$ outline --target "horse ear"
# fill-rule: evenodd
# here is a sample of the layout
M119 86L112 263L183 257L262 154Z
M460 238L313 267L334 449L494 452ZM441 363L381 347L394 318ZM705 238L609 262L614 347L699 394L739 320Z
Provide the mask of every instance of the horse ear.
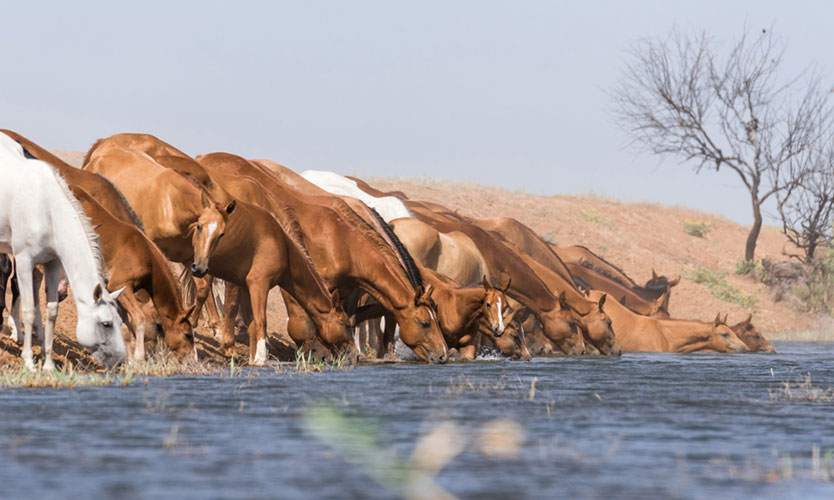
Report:
M126 288L126 286L124 286L119 289L113 292L110 292L110 297L113 301L118 300L119 296L123 293Z
M679 274L677 277L672 280L668 281L668 287L673 287L679 284L681 277Z
M213 206L213 204L208 195L205 189L201 189L201 201L203 208L209 208Z
M491 284L487 278L486 275L483 275L483 281L482 281L484 289L488 291L489 290L493 288Z
M426 287L423 298L426 300L429 300L434 290L434 288L433 284L430 284Z
M749 314L747 319L744 322L745 328L749 327L751 323L752 319L752 314L753 313Z
M728 317L728 313L725 313L725 314L722 320L722 324L729 324L727 323Z
M415 290L414 303L415 306L419 305L420 299L423 296L424 292L424 287L421 285Z
M600 298L598 302L599 310L601 312L603 312L603 307L606 301L607 295L608 294L603 294Z
M560 306L562 309L566 309L568 306L565 291L562 291L559 296L559 300Z
M236 200L233 200L226 206L225 211L227 215L232 213L234 210L236 206Z
M101 298L102 294L102 288L100 284L96 284L96 285L93 292L93 302L98 303Z
M512 277L509 277L507 282L504 286L500 291L505 293L506 292L507 292L511 284Z
M655 282L658 280L658 276L656 273L654 268L652 268L652 277L651 281L654 282Z
M335 289L330 295L330 302L331 308L336 308L340 303L341 302L340 297L340 293L338 289Z
M714 326L719 326L721 323L721 316L719 311L714 321Z

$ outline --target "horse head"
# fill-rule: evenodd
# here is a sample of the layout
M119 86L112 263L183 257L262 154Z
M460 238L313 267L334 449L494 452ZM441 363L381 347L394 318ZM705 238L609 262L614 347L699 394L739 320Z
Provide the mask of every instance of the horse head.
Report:
M745 343L740 340L731 329L727 326L726 322L727 316L722 319L719 312L714 321L710 333L708 343L708 348L712 349L718 352L736 353L751 352Z
M194 250L194 257L191 266L191 272L195 277L204 277L208 271L209 260L216 249L220 239L224 236L229 215L234 211L236 204L235 199L223 207L212 198L203 188L201 194L202 209L196 222L192 224L193 228L192 243Z
M568 355L581 355L585 350L584 340L581 331L577 326L575 314L573 310L567 303L564 292L562 292L557 300L556 307L549 311L539 314L539 319L541 323L544 334L557 347L563 352Z
M174 352L179 359L184 359L188 356L192 356L197 362L198 356L194 339L194 334L192 325L189 319L196 307L196 303L178 314L174 320L170 323L166 321L163 325L163 333L165 342Z
M427 287L418 286L413 299L413 304L399 312L398 322L400 329L400 339L412 349L417 356L429 363L445 363L448 355L448 348L437 321L436 306L431 298L433 287L430 283Z
M602 293L597 302L593 304L592 310L581 318L581 324L584 328L584 332L590 342L604 355L621 355L622 351L613 331L611 319L604 311L604 305L607 299L607 294Z
M95 285L92 296L88 298L76 297L76 302L79 313L76 334L79 344L90 350L94 358L105 367L115 367L125 359L126 353L125 345L121 330L122 321L118 312L117 301L124 288L122 288L115 292L110 292L100 283Z
M752 318L752 313L747 319L731 327L730 328L749 349L753 352L775 352L775 348L756 328L751 322Z
M508 316L512 313L513 309L509 304L505 292L508 290L511 283L511 277L503 287L499 288L493 287L486 276L483 276L483 285L485 292L485 298L483 304L482 313L489 323L492 332L497 339L503 335L509 320Z

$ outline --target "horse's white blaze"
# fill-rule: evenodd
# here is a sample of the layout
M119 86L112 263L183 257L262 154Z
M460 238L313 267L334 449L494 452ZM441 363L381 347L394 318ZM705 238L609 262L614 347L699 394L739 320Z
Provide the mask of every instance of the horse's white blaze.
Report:
M503 332L505 329L503 318L502 302L500 296L497 300L497 311L499 328L499 332Z
M210 252L210 248L213 238L213 236L217 229L218 224L216 222L212 222L206 225L206 237L204 247L204 252L207 257Z

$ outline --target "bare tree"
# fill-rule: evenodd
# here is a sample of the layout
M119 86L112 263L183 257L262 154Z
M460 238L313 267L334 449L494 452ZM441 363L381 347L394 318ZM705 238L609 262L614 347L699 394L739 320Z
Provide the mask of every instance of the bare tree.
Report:
M778 79L784 48L767 29L752 36L747 33L734 43L725 58L719 58L706 32L690 37L674 29L665 40L645 39L634 44L631 51L632 61L625 71L620 84L612 90L614 117L635 142L653 154L673 156L693 165L694 170L729 168L736 173L750 194L754 221L746 242L745 259L753 261L756 244L763 220L761 206L767 199L797 182L789 173L802 171L791 166L804 158L817 143L829 120L828 94L820 91L819 78L806 72L781 84Z
M834 222L834 141L829 141L825 148L814 148L813 153L805 156L806 162L796 162L790 176L797 181L777 193L777 206L783 226L783 232L789 240L802 251L804 255L797 256L802 262L811 263L818 248L831 246L832 237L832 222Z

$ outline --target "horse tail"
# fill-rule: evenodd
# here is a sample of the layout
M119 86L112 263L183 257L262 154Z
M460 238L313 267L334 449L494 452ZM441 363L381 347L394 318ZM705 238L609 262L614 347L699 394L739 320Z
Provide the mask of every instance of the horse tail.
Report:
M392 228L380 215L374 208L369 206L371 212L387 236L394 245L394 249L403 261L409 280L415 290L422 286L423 282L421 274L413 258L404 245L396 235Z
M96 149L104 142L105 138L100 138L96 140L84 156L82 164L82 168L87 165L90 161L93 154Z

